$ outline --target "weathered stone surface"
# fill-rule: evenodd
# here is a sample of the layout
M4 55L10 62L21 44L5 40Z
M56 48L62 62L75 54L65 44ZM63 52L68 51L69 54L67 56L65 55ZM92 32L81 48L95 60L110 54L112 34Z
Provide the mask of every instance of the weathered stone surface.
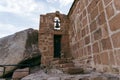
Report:
M119 75L109 74L103 74L95 72L92 72L88 74L82 74L72 75L66 74L62 73L64 74L55 73L51 73L47 74L42 71L39 71L35 73L25 77L22 79L20 80L120 80L120 76Z
M15 70L15 72L13 74L12 78L15 79L20 79L28 75L29 75L29 68L25 68L23 69L19 69Z
M102 39L101 43L102 41L102 46L103 50L112 49L112 44L111 46L110 38L109 37L105 39Z
M112 31L116 31L116 30L120 29L120 14L117 14L116 16L109 21L110 27L110 28Z
M98 8L100 13L104 10L103 6L103 2L101 0L98 5Z
M98 42L97 42L93 44L93 53L99 53L100 49L99 51L99 46Z
M103 66L104 65L108 65L109 63L108 52L103 52L101 55L102 59L101 58L102 61Z
M120 0L114 0L114 3L117 10L120 10L120 6L119 3L120 5Z
M102 77L98 76L100 77L95 77L90 80L107 80L103 78L105 77Z
M105 5L109 4L112 0L104 0Z
M114 10L112 4L110 4L106 9L106 11L108 19L112 17L114 14Z
M103 30L99 29L98 30L94 32L94 39L97 40L101 39L102 35L102 31Z
M69 67L63 70L65 73L72 74L80 74L84 73L84 72L83 68L75 67Z
M95 18L98 14L98 7L94 7L96 8L91 12L91 20L94 20Z
M64 73L60 70L56 69L50 69L48 73L52 74L50 73L55 74L62 74Z
M101 25L105 23L106 22L105 17L105 13L103 11L98 17L98 24Z
M120 32L117 33L113 35L112 34L112 38L113 44L115 48L119 48L120 46L120 40L119 42L120 38Z
M60 77L51 77L46 80L60 80Z
M22 80L47 80L48 77L49 79L49 75L47 74L42 70L40 71L39 71L33 74L31 74L21 79Z
M90 36L87 36L85 39L85 43L86 45L90 43Z
M23 61L28 60L26 59L31 59L35 57L40 56L40 53L38 49L38 31L36 30L30 29L25 30L20 32L18 32L14 34L0 39L0 65L11 65L15 64L16 65ZM7 71L6 73L14 69L16 67L14 66L6 66L6 71Z
M97 27L96 20L94 20L90 25L90 30L91 32L95 30Z
M108 34L108 29L107 24L105 24L101 27L102 31L102 38L104 38L108 37L109 33Z

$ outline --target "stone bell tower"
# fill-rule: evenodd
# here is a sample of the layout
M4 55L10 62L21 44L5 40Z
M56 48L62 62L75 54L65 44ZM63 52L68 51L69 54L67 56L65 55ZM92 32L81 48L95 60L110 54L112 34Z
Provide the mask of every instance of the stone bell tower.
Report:
M57 58L61 58L61 52L63 56L64 54L64 57L68 57L70 56L69 52L70 54L69 49L69 40L68 42L69 38L68 34L69 28L69 20L67 16L67 15L62 14L58 11L54 12L56 13L49 13L45 15L40 15L40 19L39 34L39 48L42 56L41 60L41 64L45 65L49 65L49 64L52 60Z

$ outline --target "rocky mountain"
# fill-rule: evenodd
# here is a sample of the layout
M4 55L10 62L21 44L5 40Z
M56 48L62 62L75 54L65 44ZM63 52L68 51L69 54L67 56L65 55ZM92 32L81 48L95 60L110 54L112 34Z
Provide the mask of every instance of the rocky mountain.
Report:
M6 74L17 68L17 67L19 67L14 65L18 65L23 62L27 60L29 60L36 57L40 57L40 53L38 47L38 31L33 29L26 29L28 30L21 31L9 36L2 38L0 38L0 76L4 75L3 74L4 68L5 66L5 71L4 73ZM27 64L34 64L34 62L27 63L26 61ZM37 62L40 63L40 61ZM36 62L35 64L37 64Z

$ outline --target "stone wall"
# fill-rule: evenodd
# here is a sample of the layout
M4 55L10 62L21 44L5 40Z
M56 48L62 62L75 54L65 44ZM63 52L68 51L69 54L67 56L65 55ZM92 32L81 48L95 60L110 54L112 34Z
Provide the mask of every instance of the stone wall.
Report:
M68 15L70 20L70 23L69 28L70 26L69 33L70 47L72 55L76 60L77 61L80 63L82 62L82 63L91 65L91 67L96 68L98 71L105 72L120 73L120 0L75 0L70 11Z
M61 15L58 11L55 13L50 13L43 15L40 16L40 22L39 37L39 48L41 52L42 57L41 61L43 65L49 65L49 64L54 58L54 35L60 35L62 36L61 41L61 49L65 55L66 56L68 57L69 56L68 52L69 54L69 43L68 39L69 41L68 32L69 28L68 23L69 25L69 20L66 15L62 14ZM54 30L54 19L56 16L60 18L60 23L61 23L60 25L61 29L59 30Z

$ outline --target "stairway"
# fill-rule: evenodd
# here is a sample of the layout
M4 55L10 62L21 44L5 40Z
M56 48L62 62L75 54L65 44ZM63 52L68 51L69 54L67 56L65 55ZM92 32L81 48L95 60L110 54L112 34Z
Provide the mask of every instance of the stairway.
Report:
M65 73L70 74L77 74L84 73L84 70L82 68L78 67L75 66L71 58L64 58L60 59L54 59L51 63L52 68L61 70Z

